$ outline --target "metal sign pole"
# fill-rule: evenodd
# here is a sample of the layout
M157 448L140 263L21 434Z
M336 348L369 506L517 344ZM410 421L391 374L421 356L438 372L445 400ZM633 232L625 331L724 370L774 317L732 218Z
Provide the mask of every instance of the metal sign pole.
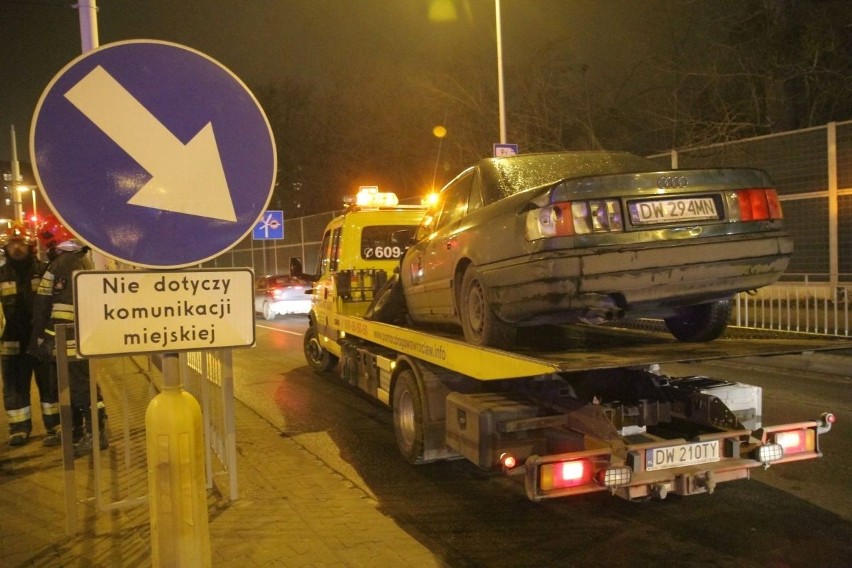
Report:
M64 468L66 523L66 529L69 535L75 535L78 531L78 520L74 453L72 435L72 413L68 371L67 342L68 330L73 328L68 324L56 325L56 365L60 408L61 442Z

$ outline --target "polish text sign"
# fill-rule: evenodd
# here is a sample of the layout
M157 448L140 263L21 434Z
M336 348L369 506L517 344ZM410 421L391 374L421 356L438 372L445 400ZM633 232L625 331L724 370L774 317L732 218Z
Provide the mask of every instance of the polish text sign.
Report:
M77 350L82 357L227 348L252 346L255 342L253 282L253 273L247 269L217 270L147 271L81 271L74 275Z

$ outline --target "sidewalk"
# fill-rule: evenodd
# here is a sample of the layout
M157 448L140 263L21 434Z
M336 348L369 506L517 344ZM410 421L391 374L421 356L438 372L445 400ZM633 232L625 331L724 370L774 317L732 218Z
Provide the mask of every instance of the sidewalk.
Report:
M230 501L215 490L208 491L210 538L213 567L439 567L446 566L424 546L378 509L379 503L239 402L235 403L236 424L238 499ZM65 479L61 449L41 446L44 433L35 389L33 390L34 434L24 447L10 448L6 443L8 428L4 412L0 419L0 567L129 567L150 566L150 529L147 503L99 512L93 497L96 488L93 456L75 459L79 535L66 534ZM144 446L144 410L151 394L148 379L125 359L96 360L95 365L110 417L110 448L101 454L100 495L105 503L126 501L148 493Z

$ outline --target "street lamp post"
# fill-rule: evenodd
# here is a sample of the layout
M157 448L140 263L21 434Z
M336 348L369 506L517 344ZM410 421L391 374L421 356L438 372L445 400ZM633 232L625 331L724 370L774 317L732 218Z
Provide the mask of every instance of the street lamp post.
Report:
M32 196L32 201L33 209L32 216L37 218L37 188L17 184L15 193L17 198L16 207L22 211L17 218L19 222L23 222L23 215L22 208L23 210L21 192L26 191L30 191ZM34 243L36 255L40 255L40 248L38 239L35 239ZM33 233L37 232L37 228L33 221Z
M24 221L23 208L23 200L20 194L20 192L30 191L32 196L32 215L37 216L37 188L23 185L18 185L16 188L17 199L16 206L20 208L20 215L17 216L19 221Z
M498 112L499 116L500 144L506 144L506 127L505 112L504 89L502 43L501 20L500 0L495 0L496 24L496 40L497 56L498 78Z
M21 193L22 189L26 186L15 186L15 190L13 198L14 200L13 204L14 206L14 217L16 221L20 223L23 222L23 209Z

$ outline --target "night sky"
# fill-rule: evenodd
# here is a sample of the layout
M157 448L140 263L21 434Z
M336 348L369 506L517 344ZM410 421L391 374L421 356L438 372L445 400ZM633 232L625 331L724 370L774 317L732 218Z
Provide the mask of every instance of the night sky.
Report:
M158 39L182 44L203 52L230 69L249 86L270 84L283 77L304 77L319 82L361 74L377 74L392 82L416 69L450 73L461 62L480 61L483 68L494 69L496 87L495 13L493 0L98 0L99 45L130 39ZM682 9L683 2L616 0L597 1L535 0L501 0L504 60L506 68L551 42L567 45L576 61L592 62L594 72L615 73L643 56L662 10ZM28 161L30 124L39 96L56 73L81 53L79 17L70 0L0 0L0 162L11 159L9 125L15 125L19 161ZM494 137L497 142L497 112L495 108Z

